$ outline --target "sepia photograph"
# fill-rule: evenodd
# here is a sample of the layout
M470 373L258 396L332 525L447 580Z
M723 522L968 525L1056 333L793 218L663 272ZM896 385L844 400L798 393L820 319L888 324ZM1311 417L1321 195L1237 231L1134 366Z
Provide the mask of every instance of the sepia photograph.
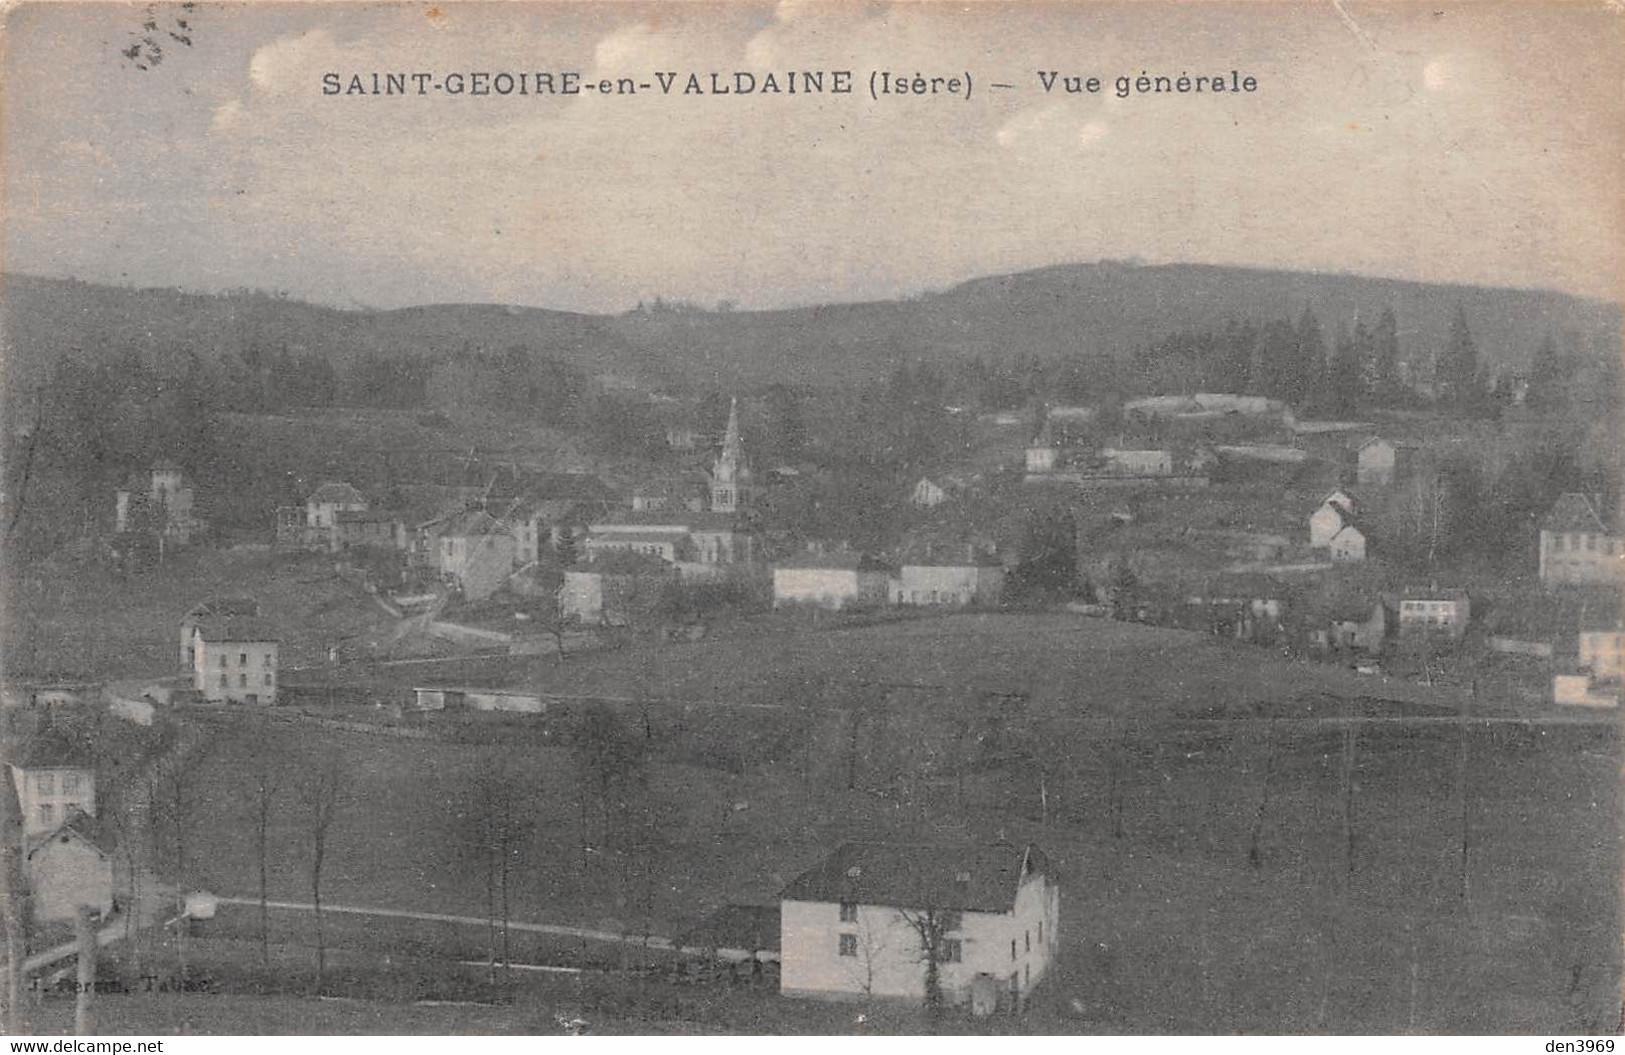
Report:
M1621 795L1625 633L1620 382L1625 295L1625 10L1617 0L1259 0L160 2L9 1L0 12L0 1031L17 1038L149 1037L135 1046L11 1050L162 1052L172 1036L1554 1037L1546 1051L1608 1052L1625 1024Z

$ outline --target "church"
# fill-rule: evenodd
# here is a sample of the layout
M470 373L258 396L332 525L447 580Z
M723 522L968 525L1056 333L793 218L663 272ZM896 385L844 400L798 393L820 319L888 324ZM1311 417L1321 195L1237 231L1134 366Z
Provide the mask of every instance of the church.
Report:
M606 552L629 552L655 556L678 567L685 576L703 576L723 566L753 563L755 556L755 539L746 523L753 496L753 476L739 423L738 400L732 400L724 438L705 480L708 490L704 509L683 511L666 508L636 509L611 521L592 525L586 540L586 559L590 562Z

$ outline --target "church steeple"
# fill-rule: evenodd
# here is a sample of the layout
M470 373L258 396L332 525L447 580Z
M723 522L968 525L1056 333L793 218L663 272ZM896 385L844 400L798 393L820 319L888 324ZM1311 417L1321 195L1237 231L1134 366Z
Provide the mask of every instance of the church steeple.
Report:
M731 400L729 416L722 445L711 474L711 511L718 513L736 513L748 504L751 472L744 452L738 417L737 397Z

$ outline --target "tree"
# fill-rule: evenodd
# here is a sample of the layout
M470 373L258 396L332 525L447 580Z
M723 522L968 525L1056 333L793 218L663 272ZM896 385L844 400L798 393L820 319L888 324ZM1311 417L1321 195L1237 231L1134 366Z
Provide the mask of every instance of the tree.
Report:
M1552 335L1548 332L1532 358L1526 402L1531 407L1543 410L1560 408L1565 402L1565 390L1571 371L1572 364L1560 355Z
M1447 343L1440 358L1437 382L1441 399L1446 405L1459 412L1477 411L1481 403L1478 380L1478 352L1470 330L1464 306L1458 302Z
M325 932L321 895L321 883L331 825L342 803L347 777L342 756L334 749L318 762L309 782L302 787L301 792L311 850L309 862L316 949L315 991L319 995L324 987L326 964Z
M944 1002L940 974L940 964L946 959L958 959L958 944L946 936L960 914L932 906L919 909L899 909L898 914L913 930L918 941L918 957L924 968L924 994L925 1006L930 1013L937 1014L942 1010Z
M487 893L487 916L490 928L490 963L493 974L500 955L502 964L511 970L511 880L516 858L531 827L527 820L525 791L520 774L511 767L499 763L481 770L473 779L470 796L469 816L461 827L474 841L466 848L485 877Z
M1391 308L1386 308L1381 315L1371 336L1371 385L1368 396L1376 405L1391 405L1400 398L1401 386L1399 374L1400 350L1398 335L1397 318Z
M1289 362L1284 365L1287 369L1283 383L1285 401L1294 406L1315 405L1318 399L1325 398L1321 382L1326 376L1327 349L1321 325L1311 309L1306 305L1295 330L1295 351Z
M1033 596L1071 595L1076 583L1076 522L1070 510L1060 506L1030 515L1020 553L1020 562L1012 574L1012 586L1016 592Z
M268 837L273 804L279 788L279 779L276 770L271 766L269 753L262 751L256 754L254 781L254 818L259 894L259 923L262 965L270 967L268 913Z

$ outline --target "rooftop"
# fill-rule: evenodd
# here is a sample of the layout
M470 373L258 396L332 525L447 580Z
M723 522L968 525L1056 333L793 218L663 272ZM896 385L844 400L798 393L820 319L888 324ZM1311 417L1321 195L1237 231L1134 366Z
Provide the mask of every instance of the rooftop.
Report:
M268 620L257 616L223 616L201 620L197 625L197 631L202 640L215 643L236 642L252 642L256 643L273 642L280 640L276 626Z
M33 838L27 852L30 856L46 844L60 837L66 838L69 833L75 834L87 841L104 855L110 855L117 845L116 834L111 826L103 823L80 809L71 809L63 822L50 831L39 834Z
M509 534L508 529L494 517L483 510L470 510L454 516L447 521L440 532L441 537L466 537Z
M66 732L55 726L46 726L27 742L14 760L14 764L22 769L92 768L90 753Z
M1547 531L1605 533L1609 530L1608 519L1603 515L1601 503L1593 496L1580 493L1566 493L1558 499L1541 523L1541 529Z
M366 498L353 486L345 482L330 481L322 483L308 498L306 502L328 504L366 504Z
M791 882L780 895L783 900L852 903L914 909L937 909L985 912L1011 911L1020 882L1029 874L1043 874L1049 867L1045 855L1035 847L1006 844L982 845L921 845L849 842Z

